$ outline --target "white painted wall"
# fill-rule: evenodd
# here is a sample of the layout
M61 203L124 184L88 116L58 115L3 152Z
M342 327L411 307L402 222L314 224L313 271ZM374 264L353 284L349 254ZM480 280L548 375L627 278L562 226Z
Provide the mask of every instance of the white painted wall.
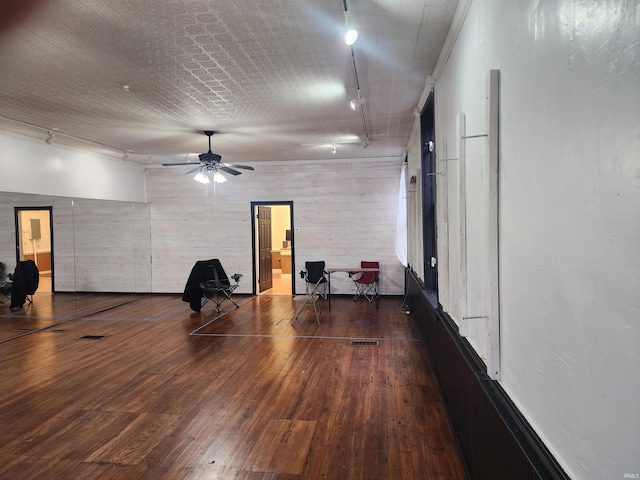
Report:
M450 55L442 57L436 88L436 131L438 156L456 157L458 114L465 114L467 135L487 133L487 79L491 68L501 71L500 260L502 385L568 473L574 479L623 478L625 473L640 474L640 374L640 119L640 3L636 1L473 0ZM483 138L465 141L467 176L463 194L458 186L460 171L455 162L437 162L445 177L438 185L438 252L447 251L447 262L439 262L440 276L448 281L438 285L443 306L459 324L463 313L455 292L467 280L469 314L482 314L486 300L486 221L486 147ZM468 338L484 359L488 356L488 330L481 320L469 325ZM466 244L461 245L460 198L468 203ZM459 269L461 253L470 253L467 275ZM410 153L409 177L418 167L416 156Z
M139 202L145 202L144 168L140 165L113 158L99 156L43 143L39 143L16 136L0 133L0 192L14 192L82 198Z

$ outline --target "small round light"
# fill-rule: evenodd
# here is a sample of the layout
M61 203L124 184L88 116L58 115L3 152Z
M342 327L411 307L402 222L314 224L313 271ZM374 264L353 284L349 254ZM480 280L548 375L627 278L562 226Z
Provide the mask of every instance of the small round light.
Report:
M344 38L346 45L351 46L355 43L358 37L358 31L354 29L350 29L345 33Z

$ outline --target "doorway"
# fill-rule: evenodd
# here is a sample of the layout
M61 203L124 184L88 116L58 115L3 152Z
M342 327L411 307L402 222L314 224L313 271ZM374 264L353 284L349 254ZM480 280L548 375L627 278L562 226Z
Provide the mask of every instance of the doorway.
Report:
M52 221L52 207L15 207L16 243L16 261L34 260L39 272L39 279L38 292L54 292L54 275Z
M253 295L295 295L295 283L293 279L294 259L293 216L293 202L288 201L274 202L251 202L253 255Z

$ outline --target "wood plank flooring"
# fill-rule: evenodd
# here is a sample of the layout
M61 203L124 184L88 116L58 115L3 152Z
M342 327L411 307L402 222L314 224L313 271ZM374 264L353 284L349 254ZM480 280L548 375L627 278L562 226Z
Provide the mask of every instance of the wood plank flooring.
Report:
M378 310L366 301L334 296L330 311L326 302L319 302L321 323L317 326L312 308L307 306L294 326L291 321L303 303L302 297L280 296L236 297L240 309L228 304L219 316L209 304L196 314L176 295L149 295L109 309L90 307L99 297L75 300L74 315L64 313L63 295L42 295L20 313L0 306L0 335L6 325L12 332L20 322L41 327L0 339L0 479L269 479L286 480L321 479L465 479L465 474L431 368L410 317L400 311L400 298L382 298ZM367 340L375 345L353 346L352 340ZM77 318L82 310L92 313Z

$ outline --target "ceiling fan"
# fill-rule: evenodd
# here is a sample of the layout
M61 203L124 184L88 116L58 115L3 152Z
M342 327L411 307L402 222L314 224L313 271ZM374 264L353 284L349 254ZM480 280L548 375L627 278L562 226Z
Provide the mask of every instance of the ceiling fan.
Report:
M235 176L243 173L235 169L255 170L250 166L221 162L221 156L211 151L211 138L215 132L210 130L202 132L209 137L209 147L208 152L204 153L198 155L201 165L184 173L187 174L198 172L194 178L202 183L208 183L212 180L216 183L221 183L227 180L220 172L220 170ZM193 165L193 162L183 162L181 163L162 163L163 166Z

